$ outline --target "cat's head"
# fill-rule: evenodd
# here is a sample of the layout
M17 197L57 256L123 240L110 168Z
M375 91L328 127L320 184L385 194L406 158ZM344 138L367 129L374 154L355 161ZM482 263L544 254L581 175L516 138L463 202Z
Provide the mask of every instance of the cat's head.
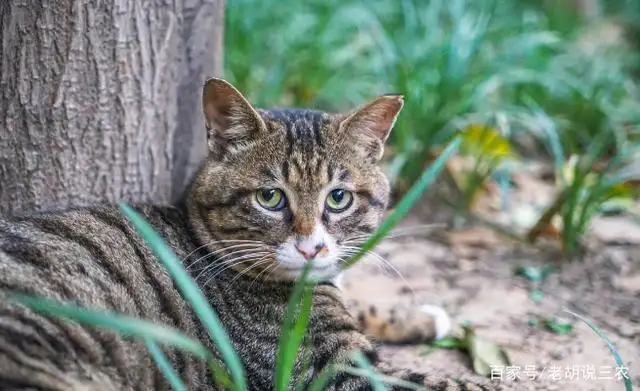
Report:
M263 110L254 108L240 92L223 79L209 79L204 86L203 101L209 155L197 175L188 197L189 216L199 241L215 254L216 269L227 267L269 280L294 280L299 277L306 262L313 258L312 278L329 279L339 274L341 263L351 255L379 225L384 216L389 197L389 182L379 167L384 144L403 105L403 96L393 95L381 96L349 113L335 114L303 109L283 109Z

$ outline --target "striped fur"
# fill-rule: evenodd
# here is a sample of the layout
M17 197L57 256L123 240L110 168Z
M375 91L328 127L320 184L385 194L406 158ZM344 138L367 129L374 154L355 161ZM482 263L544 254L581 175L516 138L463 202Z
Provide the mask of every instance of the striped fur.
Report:
M296 370L294 380L310 380L329 363L344 360L353 349L360 349L376 364L376 352L343 302L339 289L327 282L336 275L340 263L349 255L345 244L361 245L361 237L373 231L382 220L388 200L389 185L377 165L383 144L402 105L399 97L383 97L349 115L335 115L309 110L255 110L230 84L214 78L205 85L203 104L211 150L179 207L141 205L135 206L169 244L199 284L227 330L245 366L251 390L272 390L277 345L284 313L293 283L299 275L300 248L318 242L326 247L316 255L313 275L323 281L315 290L308 339L303 354L310 353L311 370L306 374ZM118 312L175 327L212 348L203 329L161 265L114 205L0 218L0 288L75 302L79 305ZM50 319L0 299L0 390L168 390L168 386L143 345L108 331L81 327L76 323ZM214 390L205 363L170 349L166 352L191 390ZM262 210L256 203L257 190L279 187L289 196L287 207L276 212ZM337 186L353 191L353 207L340 213L328 212L323 203L327 193ZM406 373L401 376L445 391L486 389L453 381ZM342 374L335 379L330 390L370 390L367 380ZM324 257L325 266L316 268L316 261ZM291 248L298 248L299 254L291 254Z

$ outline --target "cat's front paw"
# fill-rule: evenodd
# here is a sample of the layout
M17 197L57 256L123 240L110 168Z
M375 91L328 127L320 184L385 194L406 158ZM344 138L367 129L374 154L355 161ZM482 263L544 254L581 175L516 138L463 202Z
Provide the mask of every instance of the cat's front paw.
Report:
M416 343L441 339L450 333L452 326L452 321L445 309L439 306L431 305L418 305L394 303L390 304L356 301L351 301L350 309L357 320L363 332L381 342L394 343Z
M420 312L431 318L433 321L434 326L433 327L434 333L433 338L437 340L441 339L446 336L451 332L452 326L452 321L450 317L444 308L439 306L425 304L420 306L419 307Z

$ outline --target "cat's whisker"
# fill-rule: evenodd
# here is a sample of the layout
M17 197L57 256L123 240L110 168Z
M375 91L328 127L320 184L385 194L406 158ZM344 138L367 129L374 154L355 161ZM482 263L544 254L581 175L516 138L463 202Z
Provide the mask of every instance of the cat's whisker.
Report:
M241 259L249 258L252 256L260 256L265 255L270 253L263 251L255 251L248 254L244 255L240 257L235 257L221 262L219 261L213 262L202 270L195 279L197 280L206 273L216 272L219 269L224 268L228 266ZM242 252L243 253L247 251L238 250L229 254L230 255L236 255Z
M249 262L255 261L264 254L248 254L243 256L233 259L233 262L230 262L220 269L208 277L206 281L203 285L207 285L210 281L222 273L238 265Z
M271 260L267 259L266 259L271 254L268 254L258 259L257 261L247 268L238 273L229 283L227 287L226 289L225 287L225 292L229 289L236 280L242 276L247 274L248 272L254 268L269 262Z
M217 250L207 254L198 259L186 268L189 270L196 264L216 256L216 255L230 250L239 248L240 249L247 249L250 251L255 251L259 250L263 248L263 246L259 246L254 244L235 244L237 245L228 246ZM228 255L228 253L222 257L218 259L218 261ZM231 252L232 254L236 252Z
M217 250L208 253L199 258L192 263L186 268L188 269L198 263L209 258L226 251L237 248L252 248L259 249L263 247L262 245L254 243L240 243L238 244L234 244L229 246L223 247Z
M279 263L275 262L272 262L272 264L268 266L255 276L253 280L250 284L248 288L249 292L251 289L251 288L256 281L258 281L259 277L263 274L269 270L273 267L274 267Z
M241 258L239 257L232 257L234 258L223 260L225 261L220 261L212 262L209 266L209 271L214 271L220 268L230 264ZM264 251L257 251L259 252L254 252L242 256L242 260L246 258L253 254L257 256L267 255L271 253ZM246 251L237 251L235 252L228 255L238 255Z
M403 282L410 291L413 296L415 296L415 292L413 288L399 270L394 266L387 260L379 254L372 250L370 250L365 253L365 257L371 255L376 262L376 265L386 272L385 266L392 270ZM360 251L360 247L352 246L342 246L342 251L350 256L356 255Z
M408 236L425 232L429 229L438 228L443 228L447 226L439 223L434 223L432 224L425 224L407 227L398 228L391 231L385 235L385 239L390 239L399 237L404 236ZM360 235L354 236L344 241L343 243L352 243L361 242L363 245L373 234L364 234Z
M348 258L350 258L356 255L360 252L360 248L355 247L351 248L347 248L350 246L345 246L347 251L343 251L347 256L348 254ZM383 274L387 273L387 272L379 262L376 262L375 265L380 269ZM374 254L370 251L366 251L363 257L363 258L367 258L367 256L372 255Z
M264 255L272 254L266 251L254 251L244 255L244 251L240 252L240 250L228 255L233 255L233 257L229 259L222 261L215 261L210 264L205 272L209 273L214 272L231 264L240 259L245 259L250 258L251 255L255 255L256 257L260 257Z
M270 277L272 275L276 272L276 270L282 265L279 263L274 264L276 265L271 271L264 276L263 281L267 281Z
M190 258L194 254L206 247L217 244L226 243L247 243L260 244L264 244L263 242L254 240L229 239L224 239L220 240L214 240L204 244L198 247L186 255L181 261L183 265L189 257Z

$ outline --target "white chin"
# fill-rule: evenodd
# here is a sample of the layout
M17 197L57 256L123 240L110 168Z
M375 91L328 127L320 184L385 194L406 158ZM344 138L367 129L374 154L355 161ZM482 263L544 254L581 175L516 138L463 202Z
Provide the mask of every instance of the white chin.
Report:
M315 282L323 282L331 280L335 278L341 271L337 264L330 264L328 265L316 266L312 265L309 275L308 279ZM288 280L297 281L301 276L303 272L303 265L299 268L293 268L286 270L282 272L281 276Z

